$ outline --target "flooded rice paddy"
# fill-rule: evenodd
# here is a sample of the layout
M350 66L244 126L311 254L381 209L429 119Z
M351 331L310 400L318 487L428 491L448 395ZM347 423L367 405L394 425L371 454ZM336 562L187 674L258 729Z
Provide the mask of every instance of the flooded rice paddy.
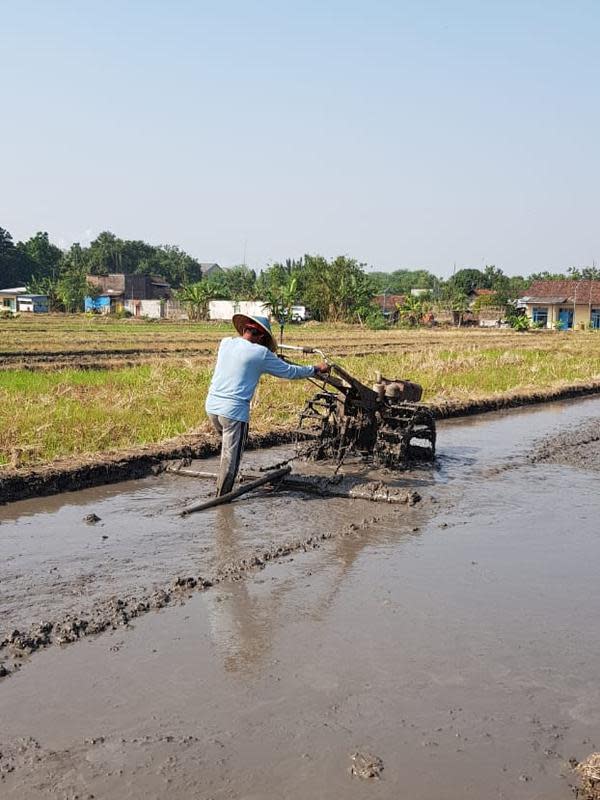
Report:
M576 778L568 763L600 749L600 639L597 622L600 610L600 495L598 490L600 400L589 399L441 423L437 464L393 476L395 486L418 492L422 500L410 507L268 490L182 520L177 514L186 504L210 495L211 483L167 474L131 482L0 507L0 658L8 675L0 681L0 795L12 798L232 798L410 798L417 800L480 798L570 798ZM280 461L290 454L284 448L246 454L246 470ZM191 465L211 470L214 460Z

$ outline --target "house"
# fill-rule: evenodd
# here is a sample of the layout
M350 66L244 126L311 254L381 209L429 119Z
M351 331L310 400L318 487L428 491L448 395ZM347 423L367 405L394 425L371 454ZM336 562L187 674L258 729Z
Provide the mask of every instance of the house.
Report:
M23 286L21 287L9 288L0 290L0 311L8 311L14 314L18 312L17 301L18 296L23 295L27 292L27 288Z
M47 295L30 294L18 295L17 302L18 311L26 313L48 313L49 309L49 300Z
M38 313L47 313L49 309L48 296L33 294L27 292L27 287L23 286L0 290L0 312L4 311L8 311L13 314L21 312Z
M486 298L490 298L496 294L495 290L484 288L472 288L467 294L469 305L471 307L479 300Z
M379 309L385 318L392 322L396 322L398 318L398 306L403 305L406 299L406 295L382 293L374 296L372 301Z
M600 280L541 280L533 282L523 297L519 298L518 305L526 310L527 316L542 327L549 328L559 327L565 330L590 327L600 330Z
M221 300L211 300L209 303L209 320L215 320L230 321L234 314L240 313L250 316L265 316L268 318L270 315L269 307L261 301L243 301Z
M218 263L210 262L200 262L200 265L202 273L202 277L205 279L212 275L219 274L224 274L224 270L220 266Z
M87 296L84 302L85 310L106 314L119 312L125 310L136 316L146 316L158 318L164 316L164 309L165 301L171 297L171 287L162 277L143 274L131 274L117 273L103 276L87 275L87 282L96 288L98 293L95 297Z

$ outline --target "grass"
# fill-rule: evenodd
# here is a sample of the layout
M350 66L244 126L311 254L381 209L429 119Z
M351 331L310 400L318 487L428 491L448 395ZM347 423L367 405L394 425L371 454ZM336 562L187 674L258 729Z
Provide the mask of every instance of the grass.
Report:
M23 463L39 463L70 455L126 448L144 443L157 442L181 433L208 428L203 408L210 377L213 356L220 338L231 330L228 325L147 324L93 320L113 342L142 341L180 349L193 340L210 344L208 358L151 357L144 363L108 369L0 370L0 464L9 464L14 448L23 449ZM405 377L423 384L426 402L478 399L535 389L552 388L600 378L600 336L594 333L515 334L510 331L448 330L366 332L356 327L313 325L291 330L286 340L320 345L360 380L371 384L376 369L389 377ZM273 427L293 425L301 406L315 388L307 381L285 382L266 377L262 380L253 406L252 429L263 432ZM0 328L4 348L17 331L24 349L32 335L38 348L73 349L73 339L78 336L93 356L94 348L106 346L97 336L86 337L83 329L91 323L85 318L45 318L40 322L9 321Z

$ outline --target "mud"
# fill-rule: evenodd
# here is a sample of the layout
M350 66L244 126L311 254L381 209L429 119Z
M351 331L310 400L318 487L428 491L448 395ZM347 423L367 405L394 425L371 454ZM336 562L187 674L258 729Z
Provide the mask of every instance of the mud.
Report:
M549 463L566 465L587 470L600 471L600 417L596 417L583 425L568 428L555 435L547 437L536 447L530 458L532 463Z
M49 464L27 468L0 467L0 504L28 498L44 496L135 479L161 472L166 461L178 458L201 458L217 453L219 445L217 440L206 434L187 434L153 445L146 445L113 453L101 453L90 456L62 459ZM558 388L511 393L473 401L453 401L429 406L434 418L439 420L459 418L540 404L553 403L572 398L591 397L600 392L600 381L591 381ZM269 447L293 441L294 433L290 428L280 428L265 434L251 434L248 441L248 449Z
M153 474L160 474L169 460L177 458L204 458L218 453L220 444L216 437L204 434L188 434L154 445L145 445L129 450L63 459L38 467L22 468L0 467L0 504L31 498L76 491L89 487L100 486L137 479ZM261 448L292 441L292 432L284 430L277 430L267 435L254 434L249 437L248 449Z
M352 536L380 521L380 517L372 517L350 525L335 532L325 531L302 540L298 539L254 552L237 562L225 565L209 576L178 576L163 586L154 586L150 592L133 595L114 596L107 600L93 603L87 612L77 615L68 613L53 620L33 624L25 630L13 629L0 642L0 678L8 676L20 667L23 658L52 644L70 644L84 637L96 635L110 629L127 626L138 617L152 610L161 609L190 597L192 591L202 591L216 586L224 581L239 581L249 572L262 569L271 562L275 563L299 551L305 552L320 548L324 542L337 537Z
M466 796L556 800L569 798L580 780L572 766L600 748L600 696L597 685L600 642L595 634L600 606L597 474L589 469L529 460L539 441L594 424L600 415L600 400L588 400L440 424L438 463L398 477L398 490L419 492L421 504L398 507L268 490L183 522L176 515L181 505L211 489L197 480L162 474L135 482L17 503L0 509L0 539L5 557L0 565L0 627L8 640L0 655L11 668L19 649L21 668L0 682L0 795L10 798L74 797L131 798L328 798L401 797L460 800ZM286 458L284 449L249 453L244 468L255 470ZM109 621L103 635L89 636L97 619ZM101 519L90 526L83 519L92 512Z

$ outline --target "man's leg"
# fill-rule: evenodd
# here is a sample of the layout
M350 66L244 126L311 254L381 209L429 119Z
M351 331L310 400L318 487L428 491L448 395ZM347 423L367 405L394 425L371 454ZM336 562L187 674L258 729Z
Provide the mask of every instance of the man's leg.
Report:
M248 423L219 416L218 420L222 428L222 442L220 468L217 484L217 496L229 493L233 488L240 464L248 432Z

